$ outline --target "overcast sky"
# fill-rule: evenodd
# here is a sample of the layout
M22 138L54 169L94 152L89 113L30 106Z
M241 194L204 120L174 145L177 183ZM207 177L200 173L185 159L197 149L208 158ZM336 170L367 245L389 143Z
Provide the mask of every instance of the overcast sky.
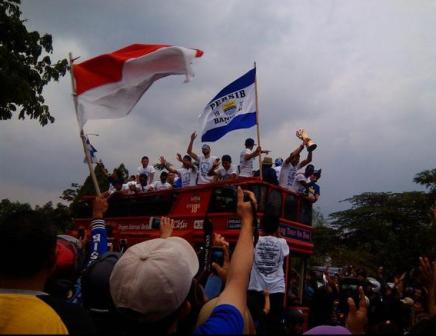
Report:
M412 181L415 174L423 170L436 168L435 142L436 108L436 1L371 0L267 1L151 1L109 0L93 1L23 0L22 9L28 28L52 34L54 50L52 59L67 58L70 51L82 60L135 43L161 43L197 48L204 51L203 57L195 60L193 67L196 76L191 83L183 84L184 76L171 76L154 83L128 117L122 119L88 121L85 132L100 134L91 140L108 168L113 168L123 161L131 172L136 171L141 155L148 155L154 164L162 153L174 163L176 152L185 152L191 131L199 132L198 115L209 100L225 86L257 64L261 141L263 148L272 150L272 157L285 156L300 143L294 132L304 127L318 145L312 161L317 168L322 168L320 209L324 215L347 208L348 204L339 201L364 192L423 190ZM56 122L43 128L35 121L3 120L0 124L0 197L36 204L59 200L59 194L73 182L82 183L87 174L71 97L71 83L68 75L60 81L50 84L44 94ZM211 146L214 155L230 154L237 162L245 137L256 137L256 128L231 133ZM200 153L200 144L198 139L194 149Z

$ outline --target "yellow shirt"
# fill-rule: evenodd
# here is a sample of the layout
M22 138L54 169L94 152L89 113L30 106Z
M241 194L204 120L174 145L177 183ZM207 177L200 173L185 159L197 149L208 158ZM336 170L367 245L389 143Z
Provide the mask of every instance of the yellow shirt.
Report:
M0 293L0 334L68 334L68 330L62 320L53 308L37 297L33 295L23 294L18 294Z

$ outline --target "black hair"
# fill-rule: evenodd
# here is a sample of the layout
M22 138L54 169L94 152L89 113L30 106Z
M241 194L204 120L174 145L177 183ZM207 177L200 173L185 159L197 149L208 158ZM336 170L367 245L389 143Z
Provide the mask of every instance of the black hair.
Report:
M229 162L231 163L232 161L231 156L226 154L227 155L223 155L221 160L224 162L225 161Z
M183 161L184 160L192 161L192 158L188 155L184 155L183 157Z
M271 214L265 214L263 218L262 223L263 230L265 234L272 234L276 232L278 230L279 226L279 217Z
M0 275L23 278L32 277L42 270L52 268L56 259L56 241L57 239L55 226L43 215L33 210L26 210L17 212L3 218L0 222Z
M164 171L162 171L160 175L160 178L167 178L168 176L168 172Z
M149 160L148 156L144 156L141 158L141 162L145 159Z

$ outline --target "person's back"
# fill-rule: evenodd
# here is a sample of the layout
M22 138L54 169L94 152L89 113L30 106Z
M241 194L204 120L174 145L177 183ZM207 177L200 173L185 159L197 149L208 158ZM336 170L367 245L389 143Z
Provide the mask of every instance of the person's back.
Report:
M3 219L0 224L0 334L67 334L72 333L88 334L96 332L87 314L78 306L52 297L43 291L45 285L55 265L56 253L56 231L53 225L50 225L44 217L33 211L25 211L16 213Z

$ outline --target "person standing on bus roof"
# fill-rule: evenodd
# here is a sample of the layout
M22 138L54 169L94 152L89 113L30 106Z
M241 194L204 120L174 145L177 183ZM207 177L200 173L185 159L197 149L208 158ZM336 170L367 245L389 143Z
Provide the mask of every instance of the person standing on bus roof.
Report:
M214 183L221 181L232 179L237 177L236 168L232 165L232 161L231 156L226 154L222 156L222 167L218 168L219 166L220 160L217 158L214 162L208 173L209 176L213 176L214 178Z
M137 168L138 175L137 176L137 183L140 183L139 175L144 175L148 178L146 180L147 185L151 184L153 182L155 170L153 166L149 164L149 159L146 155L141 158L141 164L142 165Z
M201 185L202 184L207 184L212 182L213 177L208 175L208 173L217 157L215 156L211 156L211 150L209 145L203 143L202 150L203 155L199 156L192 151L193 145L197 135L194 131L191 135L190 142L187 149L187 154L193 158L194 160L198 162L199 167L197 184Z
M182 167L177 169L169 165L163 156L160 157L160 161L163 166L170 172L178 175L181 180L181 187L195 186L197 178L197 171L196 167L192 164L192 159L189 155L185 155L182 159L181 154L177 153L178 160L182 162Z
M306 159L300 162L300 154L304 147L304 142L296 149L290 153L289 157L284 160L280 174L279 181L279 185L282 187L292 191L297 192L297 190L294 190L294 183L296 174L298 170L304 167L312 161L312 152L308 152Z
M253 159L263 153L269 154L269 151L262 151L261 147L259 146L253 151L254 146L256 145L254 139L248 137L245 141L245 148L240 155L239 176L244 177L253 177Z

